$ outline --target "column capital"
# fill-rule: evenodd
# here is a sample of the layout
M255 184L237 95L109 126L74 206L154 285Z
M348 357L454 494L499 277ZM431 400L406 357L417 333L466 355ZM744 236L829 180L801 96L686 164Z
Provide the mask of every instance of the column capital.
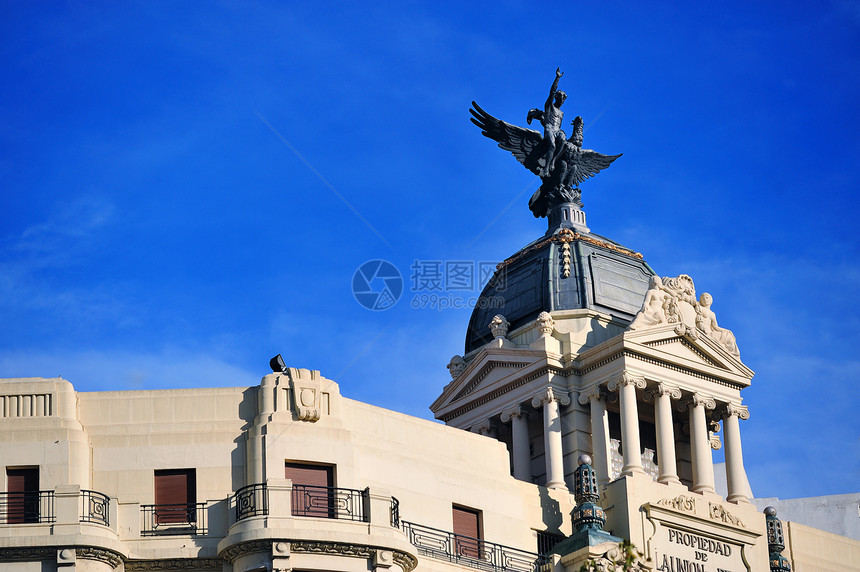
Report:
M593 400L598 400L604 397L600 386L595 386L581 392L578 397L578 402L582 405L587 405Z
M606 387L611 391L615 391L624 386L630 385L640 389L645 389L647 384L643 376L635 376L627 372L623 372L623 373L610 381Z
M668 395L672 399L677 400L681 398L681 393L679 388L670 385L663 382L658 382L658 383L646 391L646 396L652 399L656 399L664 395Z
M714 398L697 392L694 392L684 399L678 402L678 407L679 411L683 412L690 408L701 406L709 410L714 410L716 406L716 402Z
M491 436L492 430L493 432L493 427L489 419L488 419L475 426L471 428L472 432L478 433L485 436Z
M504 423L510 422L512 418L518 418L527 415L522 406L518 404L517 405L507 410L503 411L500 415L500 420Z
M732 403L726 403L720 412L720 418L724 419L731 416L735 416L741 419L745 420L749 419L749 412L748 407Z
M571 401L568 393L555 390L551 387L550 387L545 390L535 395L532 399L531 403L533 407L537 408L547 404L553 401L555 401L564 406L569 405Z

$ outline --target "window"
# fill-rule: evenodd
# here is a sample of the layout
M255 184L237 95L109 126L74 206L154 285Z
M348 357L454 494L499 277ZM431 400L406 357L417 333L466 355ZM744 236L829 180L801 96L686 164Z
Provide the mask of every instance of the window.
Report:
M11 524L32 523L39 522L39 468L6 468L7 488L6 523Z
M482 553L481 538L481 515L480 511L464 507L453 505L452 509L453 517L453 529L456 555L479 559Z
M334 473L334 467L330 465L320 465L290 462L285 463L285 478L292 480L292 503L291 511L293 516L306 516L328 518L335 518Z
M155 525L163 524L192 523L196 522L196 474L195 469L171 469L169 470L156 470L154 474L155 494Z

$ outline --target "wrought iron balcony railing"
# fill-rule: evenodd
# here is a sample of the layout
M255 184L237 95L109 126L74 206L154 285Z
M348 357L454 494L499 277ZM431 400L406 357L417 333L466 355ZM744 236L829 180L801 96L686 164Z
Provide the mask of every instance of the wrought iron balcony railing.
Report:
M207 535L206 508L206 503L189 503L181 504L140 505L143 516L143 525L141 529L141 536L174 535L190 535L203 536Z
M100 524L106 526L110 526L109 521L109 497L99 492L87 490L80 490L81 506L80 521L83 522Z
M54 501L54 491L26 491L24 492L12 492L0 493L0 523L5 524L50 523L55 522Z
M368 522L368 514L366 510L368 499L368 489L363 490L318 486L294 484L292 488L291 503L291 512L293 516L329 518Z
M399 500L395 497L391 497L390 515L391 519L391 526L396 528L400 528L400 511Z
M471 537L459 535L438 529L401 520L401 527L410 542L418 549L418 553L430 557L448 561L472 568L494 572L534 572L549 561L549 557Z
M234 498L236 521L255 516L264 516L269 514L269 500L268 489L265 484L251 484L240 489L235 493Z

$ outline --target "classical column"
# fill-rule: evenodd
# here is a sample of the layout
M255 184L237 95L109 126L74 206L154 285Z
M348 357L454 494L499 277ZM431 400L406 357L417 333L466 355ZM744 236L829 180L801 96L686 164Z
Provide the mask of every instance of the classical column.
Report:
M623 456L622 475L632 475L636 473L644 473L641 461L641 448L639 430L639 422L637 405L636 388L644 389L646 385L644 378L633 376L625 372L619 378L612 380L607 387L612 391L618 390L620 403L620 410Z
M688 409L689 413L690 434L692 458L693 480L692 491L697 492L708 492L715 493L712 455L707 423L705 409L713 410L716 406L714 399L695 392L687 399L679 403L681 410Z
M609 482L611 473L610 454L610 444L608 420L608 416L606 411L605 402L602 398L600 387L595 387L587 392L581 393L578 399L581 405L590 404L593 467L596 471L599 485L602 486Z
M529 445L527 414L519 404L512 409L504 412L500 416L502 422L506 423L510 421L512 428L512 453L513 475L516 479L531 482L531 457Z
M659 469L658 482L665 483L680 483L677 472L674 430L672 415L672 399L678 399L682 396L680 390L663 383L659 383L649 391L649 395L653 398L655 406L655 420L657 444L657 450Z
M739 430L739 418L745 420L749 418L749 413L747 407L728 403L722 413L723 424L725 439L725 453L728 491L727 500L735 502L749 502L752 494L743 463L742 451Z
M559 403L566 406L571 402L567 393L557 392L548 387L545 392L536 396L532 400L532 406L536 408L543 407L545 456L547 479L546 488L565 488L563 464L563 455L561 421L559 410Z

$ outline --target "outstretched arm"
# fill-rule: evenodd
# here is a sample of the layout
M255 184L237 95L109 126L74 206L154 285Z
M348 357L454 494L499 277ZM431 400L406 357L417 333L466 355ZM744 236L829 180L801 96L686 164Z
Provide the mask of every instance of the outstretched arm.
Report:
M558 67L556 71L556 76L554 81L552 84L547 101L545 107L552 105L554 96L557 90L559 81L563 74Z

